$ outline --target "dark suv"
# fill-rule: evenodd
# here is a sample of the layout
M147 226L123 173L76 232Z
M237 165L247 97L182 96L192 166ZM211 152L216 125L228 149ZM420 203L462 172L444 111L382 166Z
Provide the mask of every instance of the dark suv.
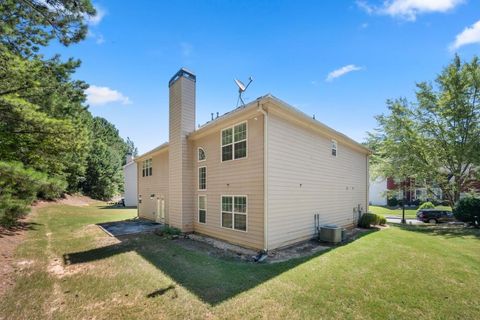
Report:
M433 223L433 224L442 222L446 222L455 221L455 219L452 212L444 210L436 209L421 209L417 214L417 220L419 220L426 223Z

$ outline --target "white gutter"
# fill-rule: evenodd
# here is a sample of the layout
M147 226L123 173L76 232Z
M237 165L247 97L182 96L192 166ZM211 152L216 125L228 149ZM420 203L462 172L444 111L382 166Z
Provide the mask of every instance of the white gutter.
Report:
M263 108L258 101L258 109L264 116L264 146L263 144L264 152L264 161L263 165L264 177L264 187L263 185L264 191L264 251L267 252L268 250L268 149L267 151L268 145L268 114Z

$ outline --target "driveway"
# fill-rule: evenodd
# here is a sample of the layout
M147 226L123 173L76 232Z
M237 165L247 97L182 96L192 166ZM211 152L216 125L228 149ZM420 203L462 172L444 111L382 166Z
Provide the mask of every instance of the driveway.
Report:
M400 224L401 222L401 218L399 217L387 217L387 222L393 223L397 223ZM408 224L417 225L425 224L421 221L419 221L415 219L406 219L406 223Z

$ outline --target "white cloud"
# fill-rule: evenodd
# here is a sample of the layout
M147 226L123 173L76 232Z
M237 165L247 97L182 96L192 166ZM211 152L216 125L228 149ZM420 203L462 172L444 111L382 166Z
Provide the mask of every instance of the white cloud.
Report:
M102 20L107 13L107 11L99 5L95 4L94 6L96 10L96 15L94 16L87 16L86 19L88 24L91 25L98 25Z
M455 50L461 47L462 46L470 44L480 43L480 20L475 23L469 27L465 28L462 32L457 35L454 42L450 45L450 50Z
M92 32L93 31L89 30L87 36L95 41L95 43L100 45L104 43L105 41L105 39L103 35L104 34Z
M101 34L99 34L96 38L96 43L99 44L103 44L105 41L104 36Z
M191 54L193 50L193 45L187 42L181 42L180 44L181 52L182 56L187 57L189 57Z
M357 65L349 64L351 65L347 65L335 70L329 73L326 79L326 81L330 82L337 78L338 78L347 74L354 71L359 71L364 69L363 67L355 66Z
M374 14L388 15L394 17L399 17L413 22L419 14L438 12L444 13L453 9L460 4L464 2L464 0L385 0L381 6L374 6L363 0L357 0L356 3L359 8L370 14L376 13Z
M92 85L86 90L87 98L87 103L91 105L95 105L97 106L104 105L109 103L118 102L124 105L131 104L130 99L118 91L105 87Z

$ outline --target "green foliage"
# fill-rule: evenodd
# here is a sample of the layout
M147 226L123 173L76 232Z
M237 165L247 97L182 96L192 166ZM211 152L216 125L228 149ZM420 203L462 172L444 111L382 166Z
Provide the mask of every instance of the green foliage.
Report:
M455 218L459 220L459 221L471 223L474 221L474 217L477 216L480 221L480 198L471 197L467 197L458 201L455 208L454 212Z
M426 202L422 204L418 209L418 211L422 210L423 209L434 209L435 207L435 205L431 202Z
M67 45L78 42L85 38L87 33L86 16L93 16L96 12L90 0L73 1L69 0L2 0L0 3L0 44L9 48L11 51L24 56L29 56L38 52L41 46L46 46L50 40L57 38L60 43Z
M181 230L177 228L168 226L164 226L166 227L162 230L164 234L169 235L179 235L181 234Z
M85 90L89 87L85 82L72 79L72 75L80 65L80 61L72 59L63 62L57 54L48 59L38 53L40 48L55 38L64 46L83 40L87 32L86 17L96 14L90 0L73 1L69 0L5 0L0 2L0 158L3 162L3 171L0 203L2 220L12 224L18 216L25 213L28 207L36 198L53 199L61 196L63 192L86 192L96 198L107 199L122 190L122 163L127 150L136 151L132 141L128 145L120 138L117 130L105 120L94 119L85 105Z
M385 217L381 216L379 216L378 224L381 225L386 225L387 221Z
M28 207L37 197L45 199L51 199L60 197L65 189L67 182L59 178L49 178L47 174L29 168L25 168L21 162L6 162L0 161L0 224L4 226L10 226L14 225L17 219L28 212Z
M362 228L369 228L373 225L385 224L387 220L383 217L379 215L372 213L366 213L361 216L361 217L358 223L358 226Z
M392 198L387 198L387 205L390 207L396 207L399 203L397 198L395 197L390 197Z
M436 186L440 188L451 206L459 199L461 190L465 190L475 176L475 168L480 165L480 105L480 65L478 57L474 57L469 63L462 62L458 56L437 77L435 86L425 82L417 84L416 103L409 103L405 98L387 101L389 114L377 116L378 127L374 132L369 134L369 144L375 151L372 161L374 175L404 179L414 178L417 186L426 187L429 192Z
M83 186L83 191L88 195L97 199L106 200L121 191L123 184L123 172L122 167L128 147L126 143L119 137L118 131L113 125L103 118L97 117L93 119L92 135L93 141L91 151L88 155L86 177Z

